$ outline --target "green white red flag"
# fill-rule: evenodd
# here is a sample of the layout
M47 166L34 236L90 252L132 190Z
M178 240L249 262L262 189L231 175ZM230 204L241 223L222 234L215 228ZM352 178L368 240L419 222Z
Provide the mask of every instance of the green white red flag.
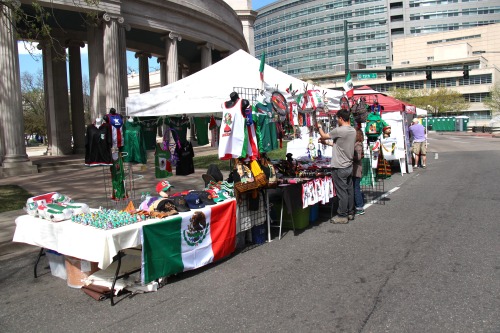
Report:
M354 88L352 80L350 70L347 74L345 81L344 88L345 93L348 98L352 97L354 94Z
M185 271L196 269L223 258L234 252L236 245L236 200L228 201L183 213L160 222L144 225L142 229L142 283L148 283L156 279Z
M260 79L263 83L264 80L264 76L265 60L265 52L262 52L261 57L259 70L260 74Z

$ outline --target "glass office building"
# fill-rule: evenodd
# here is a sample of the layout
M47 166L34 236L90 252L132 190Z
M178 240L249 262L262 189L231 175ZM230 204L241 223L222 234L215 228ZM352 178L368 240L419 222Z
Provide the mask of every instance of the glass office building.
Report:
M286 73L302 79L311 79L318 84L330 83L343 80L345 52L343 33L347 32L349 69L385 68L393 65L393 42L397 39L435 33L446 32L487 25L500 22L500 0L315 0L281 0L259 9L255 27L255 52L257 59L265 51L268 64ZM344 30L344 21L348 22Z

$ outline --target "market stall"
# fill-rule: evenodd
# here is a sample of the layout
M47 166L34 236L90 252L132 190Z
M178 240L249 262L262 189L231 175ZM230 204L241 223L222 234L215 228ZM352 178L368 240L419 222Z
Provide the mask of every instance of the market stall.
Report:
M127 112L118 122L132 128L137 125L135 116L159 116L171 127L163 135L163 142L156 145L156 177L162 179L169 177L173 172L168 167L178 166L178 175L187 170L182 161L185 153L192 155L184 146L186 116L223 114L216 122L199 121L197 126L213 126L218 134L219 158L228 161L233 168L228 181L208 182L202 194L191 191L171 194L169 181L162 180L156 187L159 197L137 197L133 185L135 176L124 174L122 170L132 170L129 163L123 160L122 148L127 148L127 143L116 146L110 154L118 154L120 164L108 163L104 164L121 172L121 176L105 184L107 198L124 204L108 210L100 209L76 213L67 203L59 208L55 201L50 208L69 214L57 221L49 214L43 214L47 201L37 199L30 214L17 218L14 241L27 243L55 251L62 255L93 263L103 271L118 261L111 292L119 275L123 250L138 248L141 254L141 283L146 284L170 275L200 267L227 256L235 251L240 236L258 227L260 232L252 235L262 241L262 227L267 221L267 241L271 240L271 222L268 189L281 185L283 190L282 212L285 205L290 209L296 199L295 193L301 193L299 206L303 208L330 201L334 194L332 181L327 169L320 174L305 174L306 168L284 175L279 167L280 161L271 161L265 154L281 146L286 135L294 135L298 120L293 105L303 108L334 108L338 103L341 92L310 87L305 83L266 65L265 82L258 76L259 60L240 50L217 63L176 83L140 95L130 96L127 100ZM198 202L203 199L214 202L202 205ZM215 76L230 79L214 81ZM124 152L134 156L133 150ZM145 163L140 157L136 163ZM186 202L191 209L184 210ZM329 166L326 157L324 167Z

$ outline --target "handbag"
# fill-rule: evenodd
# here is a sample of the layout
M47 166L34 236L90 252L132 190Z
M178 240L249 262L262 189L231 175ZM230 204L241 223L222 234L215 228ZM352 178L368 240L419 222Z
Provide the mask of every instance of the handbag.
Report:
M258 188L266 187L268 183L267 177L266 176L258 162L254 160L250 162L250 168L256 182L258 186Z
M278 183L277 179L276 172L274 165L266 158L261 159L262 168L268 180L267 188L274 188L276 187Z
M235 159L235 168L232 173L234 182L234 187L237 192L241 193L249 191L255 189L259 188L259 186L255 180L250 168L238 159Z

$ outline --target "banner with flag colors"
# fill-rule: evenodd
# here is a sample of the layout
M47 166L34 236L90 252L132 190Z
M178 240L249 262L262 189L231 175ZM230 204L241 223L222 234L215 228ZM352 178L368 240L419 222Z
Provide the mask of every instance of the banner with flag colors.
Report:
M354 88L352 80L350 70L347 74L345 81L344 87L344 91L345 91L347 97L350 98L354 95Z
M265 59L265 52L262 52L261 57L259 70L260 74L260 80L263 81L264 81L264 77Z
M156 279L185 271L196 269L223 258L234 252L236 245L236 200L231 200L183 213L159 222L142 226L142 282L146 284Z

